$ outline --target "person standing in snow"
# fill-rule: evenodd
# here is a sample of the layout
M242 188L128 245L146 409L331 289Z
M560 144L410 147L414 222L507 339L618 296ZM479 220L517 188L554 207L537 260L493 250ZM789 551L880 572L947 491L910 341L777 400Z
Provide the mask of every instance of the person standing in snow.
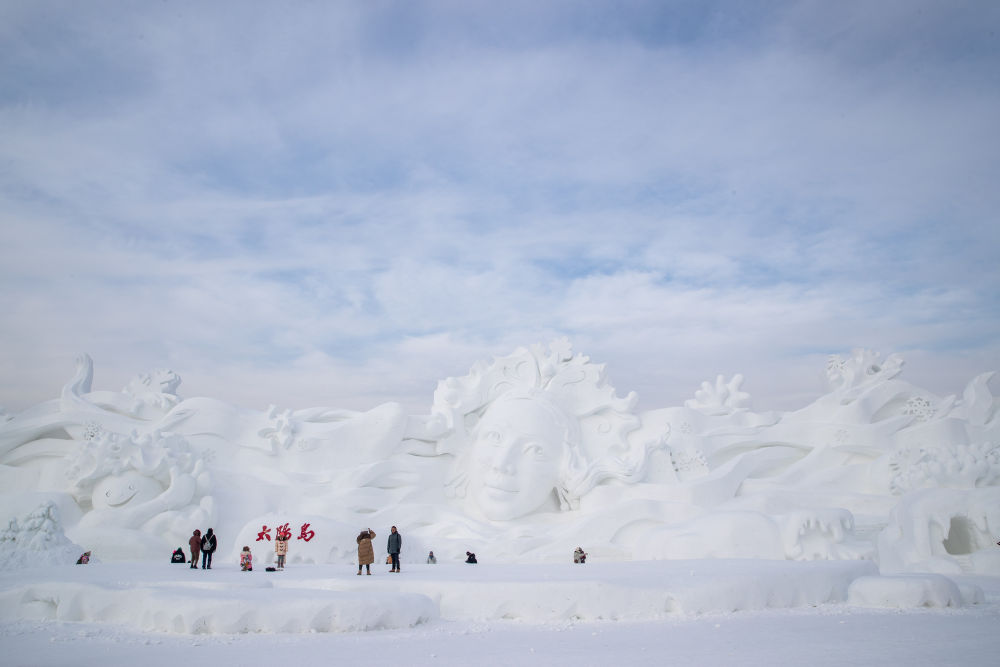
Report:
M202 569L211 569L212 557L217 548L217 538L212 528L208 528L201 541L202 565Z
M191 539L189 537L189 547L191 552L190 569L197 569L197 565L199 558L199 554L201 546L201 531L198 529L194 529Z
M244 546L240 558L241 571L252 571L252 555L249 546Z
M288 548L288 538L283 534L277 536L275 540L276 568L283 571Z
M356 539L358 546L358 560L359 564L358 575L362 575L362 566L367 567L367 574L371 575L371 566L374 562L374 552L371 540L375 537L376 533L369 528L365 531L362 531Z
M387 546L387 550L391 558L392 569L389 571L398 573L400 569L399 557L401 549L401 536L398 532L396 526L392 526L390 534L388 537Z
M427 564L436 564L437 560L433 552L434 551L430 551L427 558Z

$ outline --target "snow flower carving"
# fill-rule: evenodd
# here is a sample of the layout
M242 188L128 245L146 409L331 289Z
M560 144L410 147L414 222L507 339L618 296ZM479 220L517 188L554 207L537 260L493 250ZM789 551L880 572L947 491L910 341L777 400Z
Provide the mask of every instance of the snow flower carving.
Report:
M714 386L707 381L703 382L700 389L696 391L695 398L685 402L686 407L711 415L726 415L748 408L750 395L740 390L744 377L740 374L735 374L728 383L721 374L717 376Z

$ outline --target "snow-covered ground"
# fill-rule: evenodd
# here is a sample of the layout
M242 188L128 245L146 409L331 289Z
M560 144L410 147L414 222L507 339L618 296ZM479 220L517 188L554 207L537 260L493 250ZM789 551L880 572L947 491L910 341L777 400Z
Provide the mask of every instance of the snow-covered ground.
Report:
M168 563L124 562L7 570L0 575L0 627L5 665L115 664L176 665L186 662L242 665L289 664L471 664L572 665L635 664L820 664L993 665L1000 651L1000 577L920 575L883 576L867 561L698 560L526 565L502 564L411 565L396 575L377 565L372 576L357 576L352 565L298 565L281 572L240 572L235 564L218 562L211 572Z

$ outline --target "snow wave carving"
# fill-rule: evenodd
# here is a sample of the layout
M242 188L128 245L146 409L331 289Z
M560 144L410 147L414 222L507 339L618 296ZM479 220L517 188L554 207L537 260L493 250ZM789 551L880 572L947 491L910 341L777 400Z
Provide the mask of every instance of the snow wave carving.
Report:
M1000 478L1000 445L993 443L974 443L962 446L945 444L911 448L899 448L890 455L889 468L892 474L890 485L892 492L898 495L919 489L937 487L970 488L996 485Z
M248 410L209 398L181 399L177 373L160 370L137 378L121 393L93 390L93 362L84 354L58 398L5 418L0 427L0 522L16 518L45 498L62 509L67 537L105 559L156 559L184 544L194 528L214 527L221 541L216 559L233 559L247 543L266 564L273 554L257 548L268 528L286 524L302 533L290 543L289 563L348 563L355 559L355 535L369 526L381 534L394 524L405 537L404 564L418 562L432 549L442 562L461 561L470 549L484 562L555 562L582 545L594 561L718 558L793 560L874 560L889 571L1000 572L988 549L998 528L986 499L1000 484L997 464L1000 421L989 372L974 378L960 396L936 396L901 379L903 359L860 349L827 362L830 391L798 411L752 411L740 374L705 385L685 405L638 412L635 393L619 396L603 369L562 339L473 364L466 375L440 381L427 414L408 415L392 402L362 412L330 408Z

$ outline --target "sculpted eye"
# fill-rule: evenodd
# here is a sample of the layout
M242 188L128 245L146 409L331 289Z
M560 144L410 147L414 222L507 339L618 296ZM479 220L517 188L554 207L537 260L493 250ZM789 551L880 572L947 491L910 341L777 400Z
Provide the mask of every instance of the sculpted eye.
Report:
M135 488L134 484L129 484L128 489L128 490L133 491L135 490Z
M106 497L110 498L112 494L112 492L110 489L106 491Z
M498 444L501 440L501 434L497 431L489 431L483 437L484 441L490 444Z
M525 446L523 450L524 454L533 458L542 458L544 455L544 450L540 444L534 443L530 443Z

